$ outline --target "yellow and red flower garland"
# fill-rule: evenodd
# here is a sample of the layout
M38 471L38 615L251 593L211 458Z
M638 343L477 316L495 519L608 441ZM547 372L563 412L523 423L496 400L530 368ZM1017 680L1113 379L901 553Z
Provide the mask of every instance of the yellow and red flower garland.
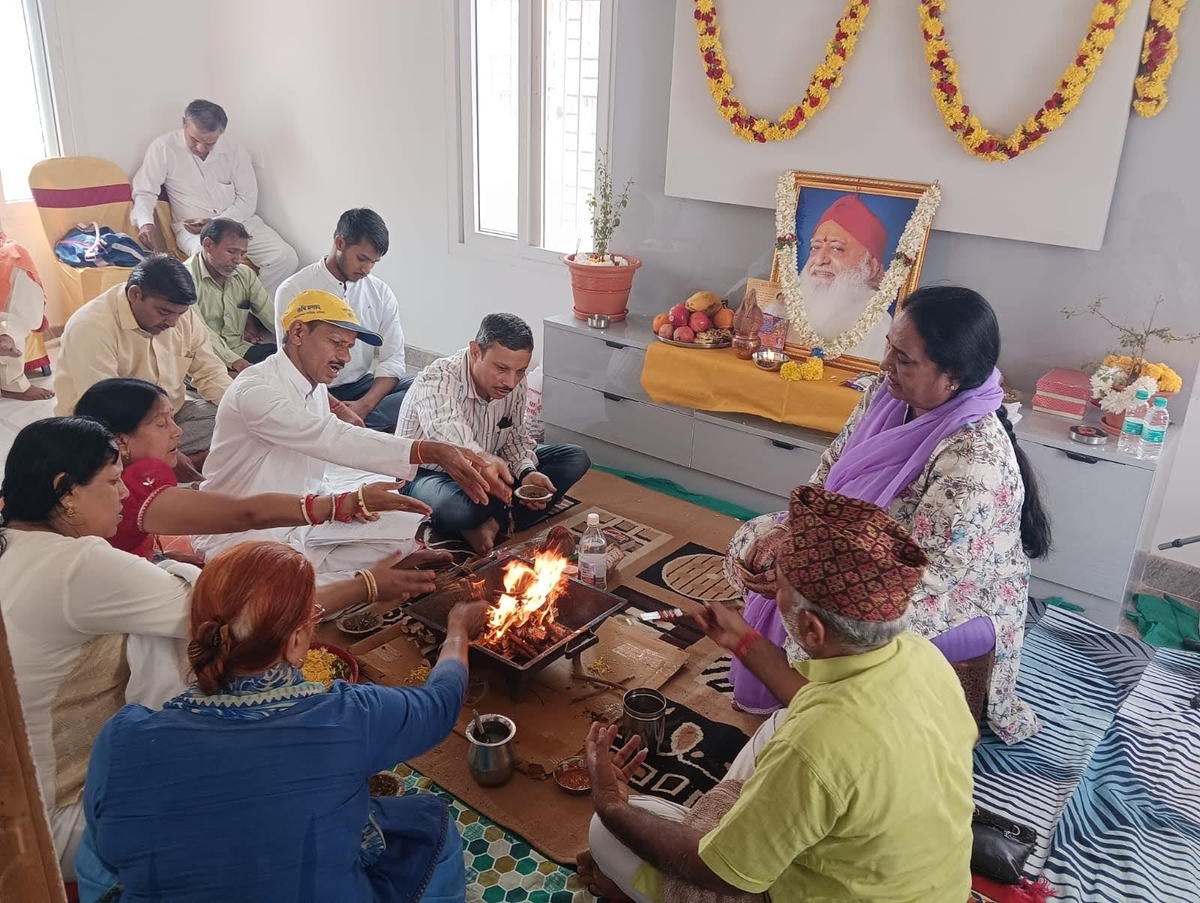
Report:
M1095 75L1103 56L1130 4L1130 0L1099 0L1093 11L1088 32L1079 47L1077 55L1062 76L1055 91L1042 107L1007 137L988 130L964 101L957 77L959 66L952 56L940 17L949 0L919 0L919 13L933 88L933 97L947 127L969 153L984 160L1001 161L1012 159L1042 143L1048 134L1063 124L1067 115L1076 107Z
M842 68L853 54L858 34L863 28L870 9L870 0L848 0L833 39L827 46L825 59L815 70L803 99L790 107L774 122L752 114L733 93L733 82L720 40L720 29L713 0L694 0L699 53L704 66L710 92L722 117L729 121L735 134L748 141L763 143L788 140L803 130L810 120L828 104L830 91L842 82Z
M1168 101L1166 84L1179 52L1177 30L1187 0L1152 0L1148 25L1144 36L1140 75L1134 81L1135 98L1133 104L1134 111L1144 117L1152 117L1161 111Z

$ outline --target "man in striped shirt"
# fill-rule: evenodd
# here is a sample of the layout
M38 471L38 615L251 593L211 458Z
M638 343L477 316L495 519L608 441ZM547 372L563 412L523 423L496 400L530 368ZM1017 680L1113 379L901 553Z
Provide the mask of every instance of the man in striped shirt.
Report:
M531 360L534 344L531 328L517 315L502 313L487 315L469 346L426 367L411 386L401 407L396 434L404 438L452 443L475 452L485 459L490 470L489 484L504 487L503 498L493 497L486 506L472 501L442 469L424 465L403 491L433 508L432 528L443 535L461 535L480 554L491 551L502 528L520 530L539 520L542 510L558 501L587 471L591 464L585 449L569 444L536 446L525 423L526 397L525 375ZM521 500L508 487L538 487L549 493L539 500Z

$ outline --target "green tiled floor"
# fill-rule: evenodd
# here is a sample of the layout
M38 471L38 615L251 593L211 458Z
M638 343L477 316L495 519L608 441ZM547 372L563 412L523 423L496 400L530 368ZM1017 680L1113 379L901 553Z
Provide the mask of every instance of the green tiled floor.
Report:
M464 842L467 884L467 900L473 903L506 903L510 901L527 901L531 903L592 903L597 899L580 884L574 870L546 859L521 838L509 832L472 809L424 776L404 764L394 770L403 781L404 793L431 792L440 795L449 802Z

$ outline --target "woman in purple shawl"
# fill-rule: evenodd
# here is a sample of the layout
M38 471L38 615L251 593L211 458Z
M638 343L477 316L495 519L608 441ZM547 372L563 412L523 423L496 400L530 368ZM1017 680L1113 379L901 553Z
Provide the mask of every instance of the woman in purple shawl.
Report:
M978 644L994 642L996 655L987 708L989 726L1009 744L1029 737L1040 728L1035 713L1016 696L1016 680L1025 622L1030 559L1044 556L1050 549L1050 529L1031 467L1019 447L1006 413L996 365L1001 345L996 314L984 298L968 288L924 287L910 295L892 325L879 379L868 391L824 456L810 483L880 505L907 529L931 560L913 599L909 628L932 639L960 627L940 645L966 643L961 650L942 648L952 660L979 654ZM726 560L726 575L747 593L745 619L771 642L783 646L786 638L773 597L774 550L787 512L746 522L732 540ZM779 701L736 658L730 670L736 703L744 710L766 714L787 701Z

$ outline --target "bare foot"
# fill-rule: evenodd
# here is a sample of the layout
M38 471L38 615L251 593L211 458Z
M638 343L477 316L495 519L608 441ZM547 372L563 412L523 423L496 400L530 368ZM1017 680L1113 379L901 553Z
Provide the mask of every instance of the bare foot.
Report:
M17 348L13 339L7 335L0 335L0 356L17 358L23 356L23 352Z
M632 903L631 899L609 878L600 871L587 849L577 855L577 873L580 880L589 890L593 895L601 897L610 903Z
M35 386L32 386L23 392L19 392L4 390L0 391L0 397L11 399L22 401L40 401L50 399L54 397L54 393L47 389Z
M463 537L477 554L485 555L491 552L495 544L496 539L499 533L499 525L494 518L490 517L477 527L463 531Z

